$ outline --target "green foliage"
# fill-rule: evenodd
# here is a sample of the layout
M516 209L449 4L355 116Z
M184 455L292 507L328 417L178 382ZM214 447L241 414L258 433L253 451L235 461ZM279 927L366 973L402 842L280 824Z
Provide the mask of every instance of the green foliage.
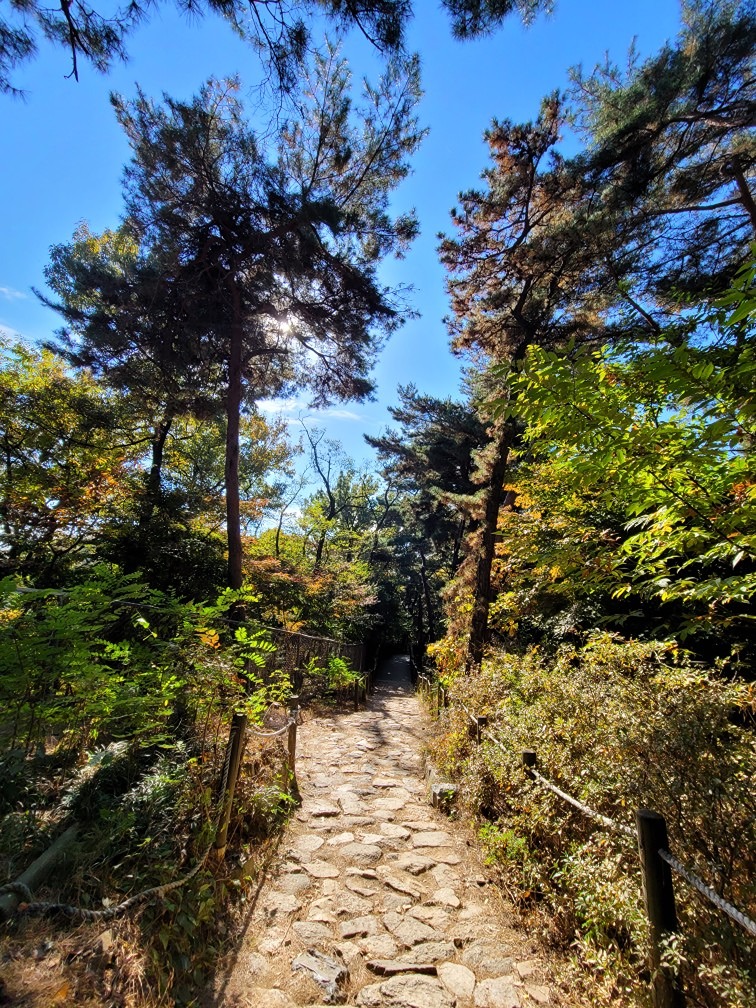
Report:
M349 663L339 656L332 655L325 658L313 657L308 660L305 669L306 676L326 690L343 690L361 679L361 674L350 667Z
M243 0L208 0L191 6L194 17L213 12L225 18L234 32L250 42L275 85L283 92L293 89L305 57L312 47L311 18L322 15L339 31L356 28L384 55L403 51L406 28L414 10L409 0L371 0L354 9L338 0L301 0L292 4L279 0L269 0L263 5L254 5L253 14ZM127 58L128 34L149 15L149 4L133 2L101 12L91 6L73 5L60 11L43 6L35 0L25 0L22 6L12 7L0 22L0 92L17 94L12 78L16 69L34 56L43 40L64 48L71 59L71 74L78 80L80 61L87 60L99 72L107 72L115 61ZM527 24L539 10L551 8L548 0L444 0L455 38L471 38L493 32L510 14L517 13Z
M752 307L751 268L717 309L696 315L645 348L631 344L558 354L536 347L530 349L520 375L511 380L512 402L526 425L526 439L538 462L525 468L516 483L522 487L521 512L505 518L502 555L510 555L510 571L526 566L548 569L553 591L584 598L591 589L611 620L612 599L662 603L660 631L679 640L722 633L736 650L750 637L750 606L756 587L756 480L752 449L756 408L753 393L756 366L749 323ZM510 607L517 610L520 587L514 578Z
M345 660L337 656L331 656L328 660L326 675L327 681L332 687L341 688L354 684L360 677L359 672L353 670Z
M163 596L146 590L135 576L124 576L102 565L93 570L90 579L65 591L26 589L12 578L2 581L2 677L0 681L9 747L20 746L28 751L52 736L60 738L72 732L82 746L104 734L114 738L160 735L182 682L161 655L162 646L144 614L154 604L170 604Z
M486 823L478 829L478 837L485 851L485 864L494 865L500 862L508 862L521 868L529 858L528 842L522 837L517 835L511 830L493 823Z
M282 676L265 674L265 662L275 649L264 632L239 625L230 635L226 629L229 612L238 604L240 594L227 591L212 605L187 605L145 586L136 575L123 575L116 569L101 565L92 569L89 579L64 591L27 589L11 578L1 582L0 689L5 713L4 730L5 746L30 752L47 741L69 739L83 748L95 740L129 739L132 744L154 744L170 733L179 709L191 704L197 714L225 699L226 711L240 703L256 717L274 700L284 701L289 684Z
M460 730L468 734L462 710L454 709L447 747L475 810L487 819L480 834L489 858L501 866L522 897L543 904L564 942L573 942L581 960L603 978L604 993L623 1003L641 989L647 939L641 904L637 852L632 838L604 829L525 776L520 765L522 749L536 749L540 771L561 788L604 815L632 827L635 808L653 808L667 819L672 851L718 891L752 916L756 908L756 839L752 782L756 767L753 729L756 700L752 686L728 681L675 655L674 646L624 640L614 635L595 634L584 647L562 647L553 658L534 648L521 655L494 651L479 676L457 678L452 697L489 719L489 730L502 742L503 749L489 743L460 745ZM756 992L756 976L747 938L720 913L706 907L682 884L676 888L682 926L681 953L685 958L686 982L703 1004L738 1005L736 991ZM711 971L714 962L729 981L717 984Z

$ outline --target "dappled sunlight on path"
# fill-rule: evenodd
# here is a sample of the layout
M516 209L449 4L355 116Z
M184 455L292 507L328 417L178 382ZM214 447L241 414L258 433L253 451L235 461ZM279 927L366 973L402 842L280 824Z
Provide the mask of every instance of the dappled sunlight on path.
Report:
M411 688L408 658L399 656L382 665L367 710L318 716L301 727L297 771L302 803L281 842L278 860L255 900L242 943L212 999L213 1006L279 1008L339 1003L370 1008L526 1008L530 1005L562 1003L526 935L515 931L494 888L487 884L476 849L470 845L466 830L429 806L421 750L432 729Z

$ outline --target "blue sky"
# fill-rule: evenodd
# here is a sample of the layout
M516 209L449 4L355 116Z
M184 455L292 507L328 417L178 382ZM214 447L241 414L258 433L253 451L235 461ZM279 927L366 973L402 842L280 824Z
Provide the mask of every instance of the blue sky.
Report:
M441 396L457 394L460 364L450 355L443 317L447 310L443 273L436 256L437 233L449 229L449 213L459 191L475 186L487 159L482 133L494 117L523 121L535 117L542 95L566 86L568 67L581 63L589 69L607 53L621 64L634 36L641 54L651 54L678 32L680 13L678 0L635 0L630 4L605 0L556 0L554 15L540 18L527 29L511 18L492 38L463 43L452 40L446 15L430 0L416 0L416 16L409 34L409 47L421 53L425 96L420 109L421 122L431 130L415 160L413 174L394 195L397 210L416 207L423 232L404 261L384 264L385 282L413 285L412 303L421 316L407 323L385 347L374 374L379 389L375 403L342 404L314 419L358 461L372 457L361 435L379 433L390 421L386 406L396 402L396 384L413 382L425 393ZM130 152L107 100L111 89L132 96L137 82L151 97L166 92L177 97L190 97L208 77L238 75L251 86L258 79L258 58L219 19L207 18L190 21L166 7L135 33L129 47L131 59L104 77L82 64L80 84L64 78L69 69L64 52L44 50L14 81L28 93L24 102L2 96L2 215L5 239L0 250L0 328L32 341L48 338L60 320L36 300L30 287L42 287L50 245L68 241L78 223L84 219L95 232L117 224L121 210L120 177ZM345 47L357 73L374 64L361 40L350 39ZM286 407L295 415L303 404Z

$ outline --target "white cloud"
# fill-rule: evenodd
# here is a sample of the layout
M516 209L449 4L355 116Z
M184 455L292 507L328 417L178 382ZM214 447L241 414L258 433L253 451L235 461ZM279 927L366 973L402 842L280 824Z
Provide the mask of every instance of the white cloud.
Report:
M314 411L317 415L334 419L348 420L353 421L360 421L363 419L360 415L348 410L330 408L322 410Z
M306 404L303 400L279 398L257 400L256 406L264 413L292 415L297 414L306 409Z
M16 340L20 338L20 334L15 330L10 327L0 324L0 338L11 340Z
M319 419L330 419L352 421L362 421L363 417L353 411L331 407L319 409L308 409L307 404L304 400L298 399L275 398L259 400L256 405L263 413L276 414L304 419L310 418Z
M28 294L10 287L0 286L0 297L6 300L13 301L11 300L27 299Z

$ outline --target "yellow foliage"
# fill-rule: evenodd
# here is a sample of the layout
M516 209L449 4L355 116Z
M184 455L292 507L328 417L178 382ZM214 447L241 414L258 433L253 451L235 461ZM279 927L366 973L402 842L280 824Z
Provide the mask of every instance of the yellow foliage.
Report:
M208 646L214 649L218 649L220 646L220 639L218 633L212 629L204 628L197 628L196 631L201 641Z

